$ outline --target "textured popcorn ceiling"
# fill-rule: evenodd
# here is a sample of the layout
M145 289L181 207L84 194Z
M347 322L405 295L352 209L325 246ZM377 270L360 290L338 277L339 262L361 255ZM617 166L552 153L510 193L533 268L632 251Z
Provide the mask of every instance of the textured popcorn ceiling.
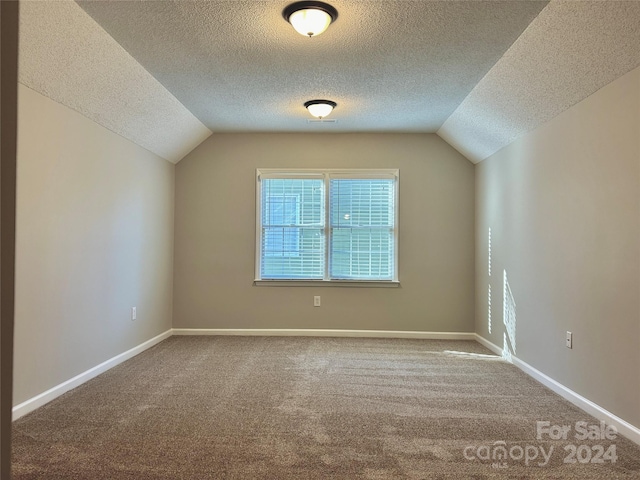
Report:
M299 35L283 18L281 13L289 0L238 1L78 2L90 15L209 128L215 131L402 131L435 132L547 3L530 1L388 1L330 0L339 12L338 20L322 35L312 39ZM329 98L339 104L330 118L338 120L336 124L310 124L303 102L316 98Z
M640 2L636 1L552 1L481 81L437 133L473 162L481 161L522 135L554 117L640 64Z
M42 2L22 1L20 8L19 82L32 89L76 110L96 122L158 155L175 163L212 133L205 126L74 2Z
M20 82L77 110L110 129L171 160L178 160L212 131L322 131L326 132L371 131L435 132L476 163L550 119L640 64L640 1L568 0L536 1L522 0L488 1L331 0L340 15L324 34L312 39L299 35L280 15L288 0L134 1L61 2L22 2ZM337 123L311 123L302 103L313 98L329 98L339 103L331 118Z

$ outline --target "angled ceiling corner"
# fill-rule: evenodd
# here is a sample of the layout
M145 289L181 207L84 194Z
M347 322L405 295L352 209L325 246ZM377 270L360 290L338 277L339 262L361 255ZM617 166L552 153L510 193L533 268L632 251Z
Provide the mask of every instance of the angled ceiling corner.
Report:
M150 74L86 13L73 1L67 0L60 2L21 2L20 11L19 82L24 85L78 112L106 128L175 164L208 137L212 132Z
M632 1L605 2L593 1L552 0L476 86L436 133L475 164L482 161L523 135L545 123L613 81L640 65L640 2Z

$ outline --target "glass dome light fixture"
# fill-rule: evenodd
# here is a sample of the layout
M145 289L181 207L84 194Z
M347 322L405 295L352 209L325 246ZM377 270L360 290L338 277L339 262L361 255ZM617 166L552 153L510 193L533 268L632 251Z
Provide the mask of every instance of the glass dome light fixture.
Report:
M329 115L332 111L337 105L337 103L333 101L329 100L311 100L304 103L304 107L308 110L310 114L317 118L321 119Z
M283 10L282 15L294 28L299 33L305 36L311 37L316 36L325 31L332 22L336 20L338 13L334 7L326 3L318 1L299 1L289 5Z

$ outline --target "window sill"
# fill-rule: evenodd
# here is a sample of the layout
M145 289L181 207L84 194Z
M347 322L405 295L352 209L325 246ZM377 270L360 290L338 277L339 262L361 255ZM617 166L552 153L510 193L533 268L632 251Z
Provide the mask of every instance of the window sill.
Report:
M360 281L342 280L333 280L329 281L321 280L254 280L254 286L290 287L349 287L382 288L398 288L401 286L399 281L368 281L364 280Z

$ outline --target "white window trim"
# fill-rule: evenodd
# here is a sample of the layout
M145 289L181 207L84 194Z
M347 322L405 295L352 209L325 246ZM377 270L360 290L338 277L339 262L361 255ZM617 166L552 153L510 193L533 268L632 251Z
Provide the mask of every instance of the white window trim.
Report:
M285 286L306 287L330 287L334 286L343 287L378 287L397 288L401 286L400 281L398 280L312 280L272 280L268 279L262 280L257 279L252 283L256 286L268 286L281 287Z
M399 169L282 169L260 168L256 170L256 205L255 212L256 220L254 285L259 286L330 286L353 287L400 287L399 272L399 186L400 182ZM326 230L325 239L326 244L325 251L325 271L323 280L300 280L260 279L261 237L262 224L261 219L261 190L260 181L264 178L312 178L323 179L325 184L325 215L329 216L329 191L328 184L331 178L342 178L372 179L377 178L391 178L395 179L394 220L394 274L392 280L352 280L330 279L328 275L330 250L329 252L330 224L325 225ZM327 223L328 218L324 218Z

